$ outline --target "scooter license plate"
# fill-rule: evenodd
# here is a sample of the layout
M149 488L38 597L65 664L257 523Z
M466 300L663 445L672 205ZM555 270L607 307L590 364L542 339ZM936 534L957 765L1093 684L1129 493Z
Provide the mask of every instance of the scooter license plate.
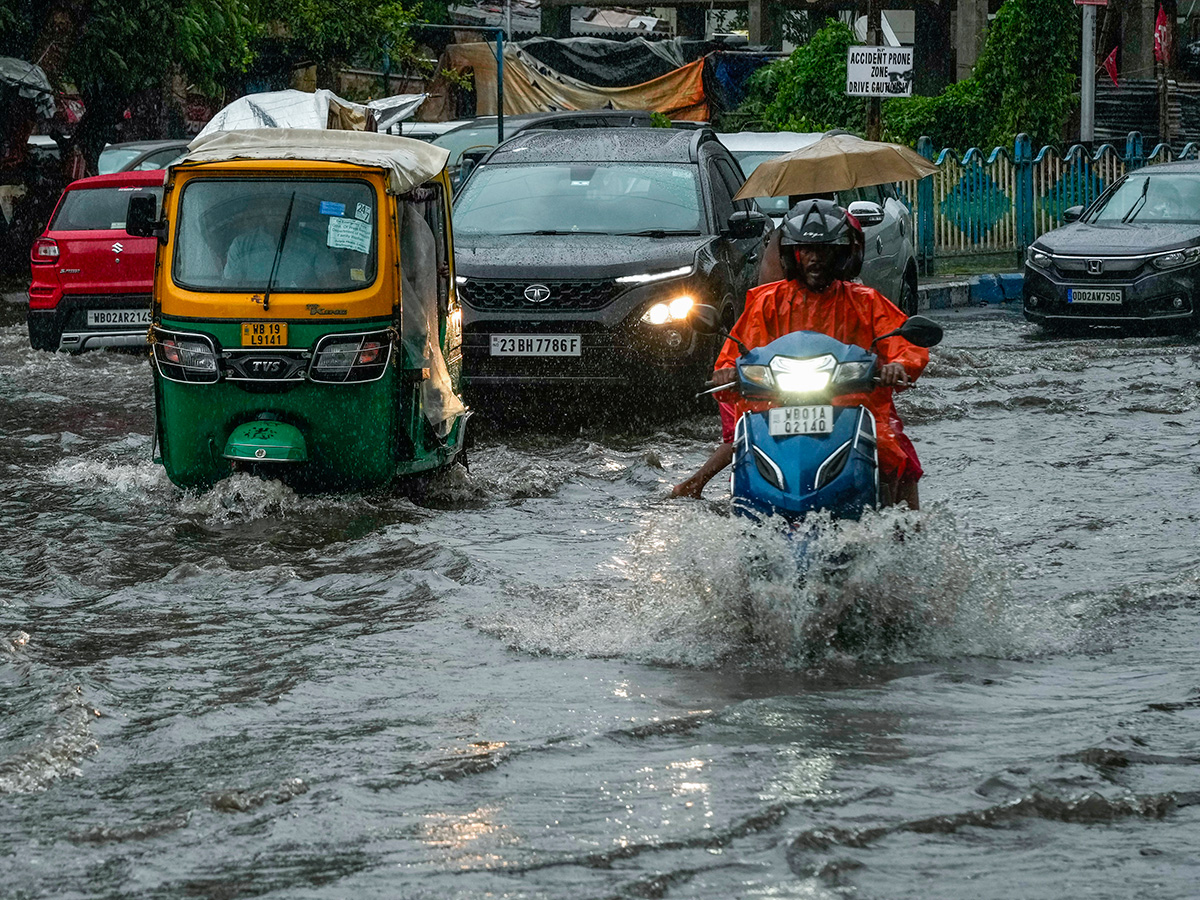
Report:
M241 345L245 347L283 347L287 345L288 324L281 322L242 322Z
M832 433L833 427L833 405L814 405L810 406L778 407L770 409L768 422L769 434L773 437Z

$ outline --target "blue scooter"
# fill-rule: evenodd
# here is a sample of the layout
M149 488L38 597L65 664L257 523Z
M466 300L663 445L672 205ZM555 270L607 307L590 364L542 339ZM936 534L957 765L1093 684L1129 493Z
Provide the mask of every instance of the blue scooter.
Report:
M838 396L869 392L875 387L879 360L874 353L817 332L800 331L787 334L764 346L750 350L734 339L743 354L736 364L737 375L734 383L712 387L704 393L735 390L748 400L770 401L776 405L764 411L742 415L736 425L731 489L734 511L754 519L778 515L795 524L811 511L828 510L834 518L858 519L865 509L880 505L875 423L871 411L862 406L835 407L831 401ZM929 318L913 315L897 330L875 339L898 335L919 346L930 347L942 341L942 327ZM697 331L731 337L719 324L719 313L710 306L697 306L692 313L692 325Z

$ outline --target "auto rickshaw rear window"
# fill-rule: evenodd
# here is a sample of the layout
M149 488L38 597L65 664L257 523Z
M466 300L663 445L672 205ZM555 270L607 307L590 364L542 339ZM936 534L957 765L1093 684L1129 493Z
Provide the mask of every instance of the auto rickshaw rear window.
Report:
M71 190L66 193L50 226L50 231L73 231L124 230L130 196L155 196L160 206L164 189L156 187L118 188L112 187Z
M375 191L369 183L355 180L205 179L192 180L184 188L180 201L172 279L181 287L215 292L260 291L267 289L296 292L342 292L362 289L375 281L377 268L377 205Z

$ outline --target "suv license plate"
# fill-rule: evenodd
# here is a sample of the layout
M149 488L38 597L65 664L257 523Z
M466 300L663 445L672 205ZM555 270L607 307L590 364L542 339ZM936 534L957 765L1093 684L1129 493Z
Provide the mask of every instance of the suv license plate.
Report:
M490 338L490 356L556 356L577 357L581 355L581 335L549 334L492 334Z
M287 347L288 324L281 322L242 322L241 345L245 347Z
M1076 289L1068 289L1068 303L1118 304L1123 303L1123 290Z
M833 424L833 405L815 405L811 406L779 407L770 409L768 422L769 434L774 437L813 434L827 434L832 432Z
M151 316L149 308L137 310L87 310L87 327L139 326L151 324Z

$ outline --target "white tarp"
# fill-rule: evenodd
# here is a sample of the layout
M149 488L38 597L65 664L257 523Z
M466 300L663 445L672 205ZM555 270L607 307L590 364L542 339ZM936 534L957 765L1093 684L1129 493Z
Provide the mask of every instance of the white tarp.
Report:
M43 70L37 65L11 57L0 57L0 85L16 90L21 97L33 100L39 117L50 119L54 117L56 110L53 90Z
M404 193L436 176L446 165L450 151L426 142L380 133L287 128L260 128L198 135L189 145L189 152L170 168L197 162L216 162L243 159L285 159L341 162L385 169L389 176L389 191L397 194Z
M330 90L321 89L312 93L295 90L287 90L246 95L233 101L217 113L204 127L198 136L204 136L214 132L266 128L284 128L365 130L369 113L374 116L377 131L381 131L411 116L426 98L428 94L403 94L359 104L339 97Z

